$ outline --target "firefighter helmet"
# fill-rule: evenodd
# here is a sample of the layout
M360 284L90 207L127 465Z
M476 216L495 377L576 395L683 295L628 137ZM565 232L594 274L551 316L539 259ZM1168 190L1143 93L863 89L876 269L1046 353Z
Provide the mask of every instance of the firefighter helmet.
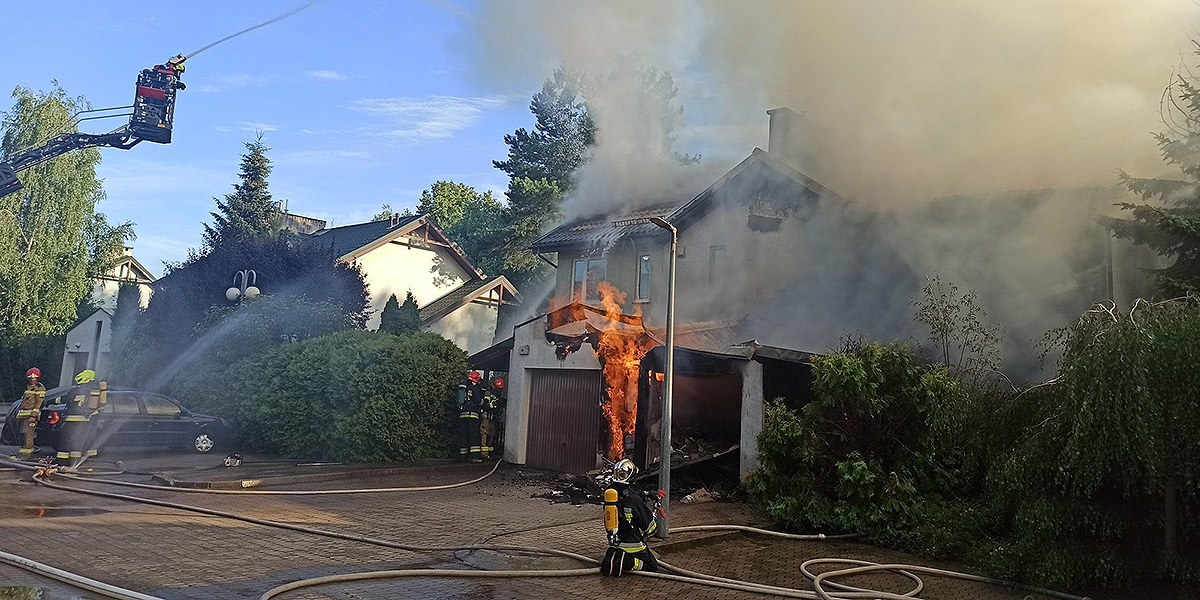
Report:
M482 374L478 371L471 371L468 376L471 381L477 383L482 379Z
M37 367L33 367L28 370L26 374L26 378L41 378L41 373Z
M506 384L504 378L497 377L493 382L493 387L497 389L503 389Z
M637 466L629 459L622 459L613 465L613 482L628 483L637 472Z
M90 369L82 371L76 376L74 380L76 384L83 384L91 382L95 380L95 372Z

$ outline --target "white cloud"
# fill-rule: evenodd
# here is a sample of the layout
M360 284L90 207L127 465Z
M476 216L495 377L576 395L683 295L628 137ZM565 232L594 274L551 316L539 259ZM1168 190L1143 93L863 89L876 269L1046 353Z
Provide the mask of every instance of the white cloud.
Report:
M338 71L332 70L315 70L306 72L304 76L313 79L332 81L338 81L347 79L348 75Z
M421 98L408 97L358 100L352 103L351 109L389 120L391 127L381 129L382 134L405 142L422 142L449 139L457 132L467 128L479 121L486 110L504 106L509 102L504 96L465 98L449 96L428 96Z
M300 150L285 153L278 156L275 160L276 165L309 166L327 166L331 164L345 164L349 162L364 162L369 161L371 157L370 153L363 151L335 150Z
M276 75L257 73L228 73L226 74L213 74L197 79L194 85L189 85L188 91L207 92L220 92L230 89L246 87L259 87L277 82L280 78Z

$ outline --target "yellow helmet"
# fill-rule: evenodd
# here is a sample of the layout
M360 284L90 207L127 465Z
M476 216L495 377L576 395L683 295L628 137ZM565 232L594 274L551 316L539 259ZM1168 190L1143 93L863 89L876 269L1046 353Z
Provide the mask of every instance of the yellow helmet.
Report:
M74 380L76 384L83 384L88 383L94 381L96 375L93 370L88 369L81 372L76 376Z

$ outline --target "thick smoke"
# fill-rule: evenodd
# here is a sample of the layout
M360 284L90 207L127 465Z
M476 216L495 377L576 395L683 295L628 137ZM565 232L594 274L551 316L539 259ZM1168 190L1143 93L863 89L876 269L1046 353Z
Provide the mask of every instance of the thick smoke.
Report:
M521 0L487 4L482 13L478 66L491 79L532 89L559 64L593 73L610 71L617 57L631 55L674 76L685 113L678 151L705 153L702 173L690 179L671 169L634 134L644 133L620 93L593 99L601 136L593 165L580 173L580 195L571 201L569 216L622 202L632 205L679 201L712 182L758 146L767 148L765 110L787 105L821 127L818 151L825 159L805 171L861 211L873 211L888 222L886 242L920 280L934 274L979 293L982 303L1011 334L1026 340L1082 308L1055 296L1070 278L1093 280L1080 274L1079 247L1104 252L1104 236L1089 219L1121 199L1114 173L1118 167L1143 176L1166 172L1149 133L1164 130L1158 112L1162 92L1178 65L1195 62L1189 37L1200 14L1194 3L1171 0L1124 1L1015 0L1001 3L869 0L810 1L800 0L682 0L591 2L563 0ZM1022 200L1021 191L1093 187L1108 186L1109 191L1043 194L1048 204ZM890 292L876 310L912 315ZM822 270L858 267L827 252ZM1023 213L1007 220L1008 202ZM751 290L767 284L750 281Z

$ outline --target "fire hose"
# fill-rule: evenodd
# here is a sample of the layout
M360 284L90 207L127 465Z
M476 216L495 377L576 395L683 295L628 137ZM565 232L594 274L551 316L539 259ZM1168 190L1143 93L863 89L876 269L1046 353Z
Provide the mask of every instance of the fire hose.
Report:
M801 565L801 572L813 583L813 591L795 589L730 579L686 570L660 561L662 567L674 573L631 572L638 575L713 587L751 592L775 596L819 600L845 600L869 597L892 600L919 600L916 595L925 587L916 572L1004 586L1067 600L1090 600L1082 597L969 574L914 565L880 564L836 558L820 558L807 561ZM548 548L493 544L475 544L437 547L408 545L390 541L262 519L206 508L115 493L77 488L46 481L47 472L31 465L18 464L20 468L37 471L32 478L39 484L60 490L165 507L311 534L419 553L467 550L491 550L571 558L589 564L596 564L594 558L566 551ZM595 567L579 569L502 571L468 571L437 569L390 570L334 575L296 581L268 590L259 599L265 600L295 589L338 582L405 577L554 577L596 574L600 571ZM834 583L830 579L861 573L886 570L896 572L914 582L914 588L902 594L870 590ZM738 525L702 525L673 528L674 532L732 530L791 539L831 539L821 534L790 534ZM851 564L855 567L813 574L808 567L820 563ZM94 590L114 598L142 600L160 600L114 587L116 595ZM32 561L11 555L0 554L0 561L26 568ZM163 486L149 486L174 491L184 490Z

